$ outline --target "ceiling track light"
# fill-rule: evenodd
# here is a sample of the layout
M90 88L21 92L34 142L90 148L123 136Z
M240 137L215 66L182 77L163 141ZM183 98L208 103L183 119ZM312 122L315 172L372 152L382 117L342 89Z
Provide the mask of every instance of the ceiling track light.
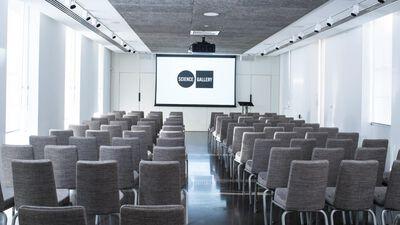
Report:
M385 0L378 0L378 2L383 4L384 2L385 4Z
M321 31L322 27L320 23L317 23L315 26L314 31L315 33L319 33Z
M91 16L88 11L86 14L86 21L90 21L91 20Z
M355 5L354 5L352 9L351 16L355 17L359 14L360 10L360 6L357 4Z
M127 47L127 44L123 44L123 47Z
M275 50L279 50L279 46L275 46Z
M333 25L334 21L332 17L328 17L327 22L326 20L326 25L330 27Z
M298 39L301 40L303 39L304 35L302 32L298 34Z
M297 37L293 36L292 37L289 41L289 43L293 44L296 40L296 38Z
M72 10L76 8L77 6L75 0L71 0L70 3L69 9L70 8Z
M112 35L112 39L116 39L117 36L114 34Z
M97 23L96 26L98 28L102 25L99 23Z

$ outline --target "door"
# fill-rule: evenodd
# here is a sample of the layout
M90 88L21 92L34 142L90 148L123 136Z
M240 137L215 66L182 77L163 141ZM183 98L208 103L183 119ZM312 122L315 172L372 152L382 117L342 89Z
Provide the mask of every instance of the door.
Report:
M251 77L251 81L252 101L254 105L254 106L251 110L254 112L270 112L271 110L271 78L270 76L260 75L254 75Z
M131 73L120 73L119 76L119 109L122 110L129 111L136 110L140 110L140 103L139 99L140 87L140 76L139 74Z

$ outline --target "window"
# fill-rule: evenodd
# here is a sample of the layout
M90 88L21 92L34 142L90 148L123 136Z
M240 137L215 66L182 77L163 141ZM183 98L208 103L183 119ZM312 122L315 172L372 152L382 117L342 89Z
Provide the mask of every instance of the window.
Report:
M81 59L81 34L68 27L66 29L65 68L65 100L64 125L67 129L67 127L72 124L79 124L80 106L80 75L81 65L80 67Z
M99 44L98 51L98 94L98 113L103 114L104 112L104 93L103 95L104 87L104 46Z
M391 125L392 79L392 60L393 26L393 13L375 20L365 25L365 33L366 43L367 59L367 73L369 74L370 100L370 122L388 125Z
M16 0L10 0L8 8L7 48L6 103L6 143L11 144L24 144L28 142L28 136L34 128L31 111L35 109L35 104L32 98L33 94L32 91L34 88L30 89L30 85L35 82L35 70L37 62L37 56L33 55L38 46L38 38L37 34L39 17L38 13L31 9L30 5L24 1Z

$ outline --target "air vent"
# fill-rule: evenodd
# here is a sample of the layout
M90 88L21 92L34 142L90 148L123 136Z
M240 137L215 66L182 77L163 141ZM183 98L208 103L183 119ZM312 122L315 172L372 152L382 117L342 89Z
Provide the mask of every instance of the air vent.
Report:
M197 36L218 36L220 32L221 31L203 31L195 30L191 30L190 33L190 35Z

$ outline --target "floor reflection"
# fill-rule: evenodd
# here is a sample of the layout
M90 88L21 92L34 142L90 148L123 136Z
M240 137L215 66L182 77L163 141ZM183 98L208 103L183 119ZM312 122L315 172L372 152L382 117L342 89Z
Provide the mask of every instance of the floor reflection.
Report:
M189 223L195 225L222 225L226 224L233 225L259 225L263 224L262 213L254 214L248 203L248 196L243 194L236 189L236 184L234 180L229 179L228 174L225 170L224 165L219 161L215 155L209 153L207 145L207 132L186 132L186 143L189 161L189 184L188 188L189 194Z

